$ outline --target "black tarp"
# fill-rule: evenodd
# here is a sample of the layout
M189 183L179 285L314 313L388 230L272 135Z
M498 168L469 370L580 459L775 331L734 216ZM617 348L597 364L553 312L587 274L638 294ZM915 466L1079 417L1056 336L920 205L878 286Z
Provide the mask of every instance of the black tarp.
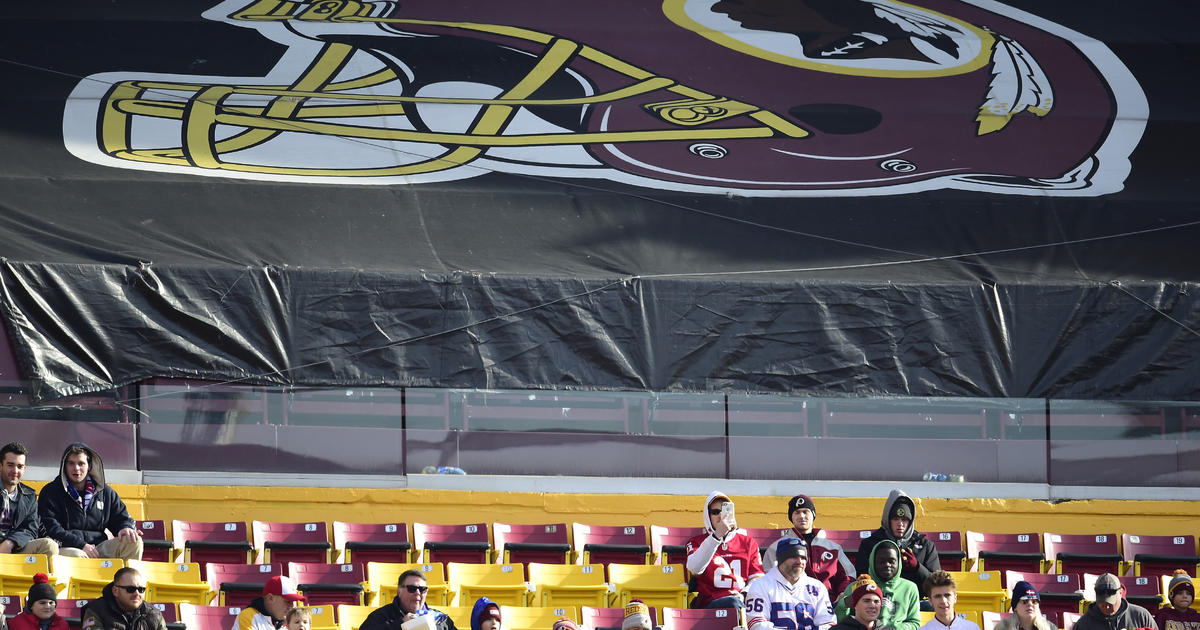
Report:
M873 71L872 60L848 62L836 71L790 66L719 46L661 17L690 3L546 3L490 3L227 3L205 2L30 3L0 9L0 224L2 312L18 362L40 400L163 376L284 384L778 392L822 394L1189 400L1200 396L1200 322L1193 246L1200 232L1191 155L1197 144L1197 6L1164 0L1141 3L923 2L928 11L886 20L893 42L897 23L918 46L888 55L945 59L947 36L978 37L1040 67L1014 71L1034 84L1018 100L1054 84L1054 105L1045 115L1019 107L998 133L979 134L975 114L1004 74L995 55L969 73L917 77ZM335 107L356 102L328 98L299 78L289 85L264 80L300 54L374 49L364 73L387 67L407 94L444 100L428 105L397 99L389 111L356 120L451 135L463 105L446 95L493 100L490 83L518 92L556 41L573 57L518 98L531 99L509 128L597 135L585 152L491 149L488 159L465 163L490 141L482 112L453 151L423 156L465 165L405 182L331 177L310 181L261 169L196 172L207 158L195 147L245 139L227 119L192 138L172 127L222 96L221 86L252 84L270 93L221 100L216 110L293 126L331 120ZM880 188L828 159L842 185L817 185L807 172L784 184L697 185L718 150L742 179L788 174L771 156L809 151L873 157L862 165L902 178L923 164L967 165L960 178ZM296 164L348 169L387 151L410 161L431 146L364 136L296 149ZM652 104L714 95L758 106L786 122L737 115L697 127L664 122ZM647 80L622 62L687 87L668 94L646 93L628 106L534 102L587 97ZM123 133L143 161L121 161L86 145L92 129L110 142ZM686 141L629 142L602 135L613 130L687 135ZM773 146L740 133L786 134L794 123L812 135ZM198 144L183 153L155 145L167 129ZM691 150L699 169L680 176L669 149ZM827 50L867 45L885 36L839 35ZM228 17L232 4L275 8L235 24ZM145 128L121 117L139 107L163 116ZM472 24L520 24L520 32L447 25L469 17ZM1059 190L1047 181L1074 161L1084 160ZM146 91L100 106L118 84ZM867 0L870 22L899 3ZM317 14L335 9L357 19L323 23ZM1106 74L1113 58L1135 81ZM356 68L337 66L326 88ZM294 103L328 108L303 115Z

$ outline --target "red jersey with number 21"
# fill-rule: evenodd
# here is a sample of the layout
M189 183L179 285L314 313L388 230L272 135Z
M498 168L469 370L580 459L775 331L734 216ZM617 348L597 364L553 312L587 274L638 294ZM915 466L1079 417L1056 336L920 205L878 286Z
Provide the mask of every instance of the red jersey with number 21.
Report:
M762 576L764 572L757 542L742 530L738 529L724 542L718 544L712 559L701 574L697 574L698 582L698 595L696 605L701 608L714 599L737 594L744 591L749 580ZM706 533L689 539L686 548L689 556L711 535Z

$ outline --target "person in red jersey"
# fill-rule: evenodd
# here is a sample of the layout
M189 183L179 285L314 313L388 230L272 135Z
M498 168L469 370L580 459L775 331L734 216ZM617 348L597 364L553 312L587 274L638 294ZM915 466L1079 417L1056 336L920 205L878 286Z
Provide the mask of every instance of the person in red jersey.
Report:
M730 499L720 491L715 491L706 498L702 517L706 533L692 538L687 543L687 569L697 577L697 596L693 607L702 608L722 608L729 607L744 608L743 593L750 582L764 574L757 542L749 535L737 527Z

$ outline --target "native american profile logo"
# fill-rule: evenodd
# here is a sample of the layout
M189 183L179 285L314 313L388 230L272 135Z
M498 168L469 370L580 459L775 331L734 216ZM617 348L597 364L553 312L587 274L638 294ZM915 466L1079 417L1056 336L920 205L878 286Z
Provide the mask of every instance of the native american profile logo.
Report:
M610 0L600 3L535 0L462 4L443 0L367 1L228 0L203 13L206 19L256 31L287 49L266 77L200 76L113 72L89 76L78 84L65 106L64 137L67 148L83 160L114 167L259 180L384 185L460 180L494 172L540 177L604 179L654 189L753 196L820 196L899 194L946 188L1017 194L1094 196L1120 190L1149 112L1145 96L1132 75L1101 42L990 0L756 0Z

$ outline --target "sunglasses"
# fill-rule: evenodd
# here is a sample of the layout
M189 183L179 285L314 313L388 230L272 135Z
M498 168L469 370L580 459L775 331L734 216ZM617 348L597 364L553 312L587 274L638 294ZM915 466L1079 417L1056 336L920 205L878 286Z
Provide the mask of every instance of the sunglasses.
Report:
M139 593L145 593L148 587L144 586L118 585L117 584L117 588L123 589L126 593L130 594Z
M428 590L428 586L421 586L410 584L405 585L406 590L410 593L420 593L425 594Z
M709 509L709 514L712 515L720 515L723 511L719 508L715 508L713 509Z

